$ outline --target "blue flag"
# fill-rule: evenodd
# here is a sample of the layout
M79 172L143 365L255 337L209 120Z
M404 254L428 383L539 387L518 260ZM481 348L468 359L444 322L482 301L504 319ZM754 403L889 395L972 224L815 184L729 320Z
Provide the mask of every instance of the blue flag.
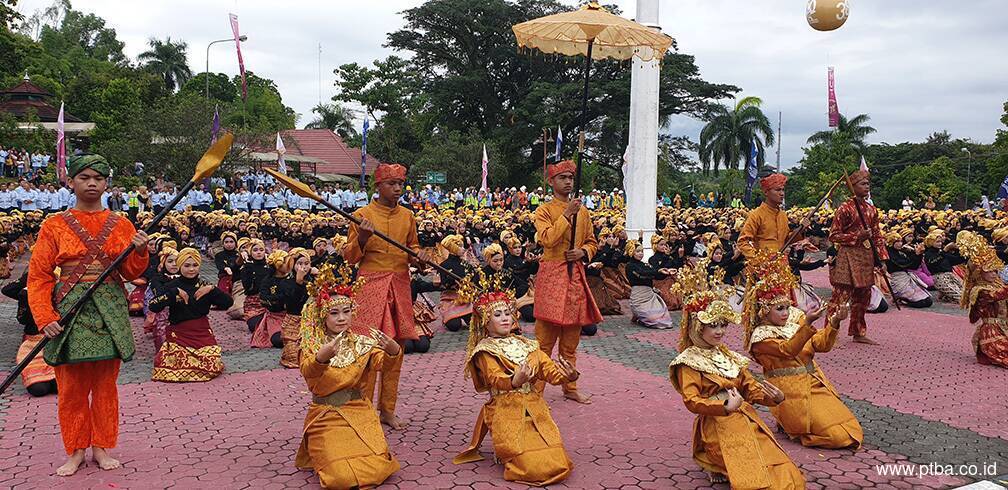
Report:
M365 168L367 152L367 131L369 128L369 121L366 114L363 125L362 137L361 158L360 189L364 190L365 186L366 169Z
M757 156L758 158L758 150L755 139L754 139L751 145L749 157L747 163L747 183L745 193L745 202L748 207L751 203L751 196L753 187L757 179L758 171Z
M558 126L558 131L556 140L555 151L555 162L559 162L561 160L561 156L563 141L562 129Z
M1008 198L1008 176L1006 176L999 189L996 196L996 200L1004 199Z

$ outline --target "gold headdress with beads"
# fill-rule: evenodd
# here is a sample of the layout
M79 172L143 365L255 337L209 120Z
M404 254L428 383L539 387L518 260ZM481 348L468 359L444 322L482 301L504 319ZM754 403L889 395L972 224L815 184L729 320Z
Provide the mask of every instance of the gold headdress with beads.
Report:
M486 327L497 308L503 306L511 312L515 329L520 329L518 321L514 292L510 289L503 286L503 277L498 273L487 275L480 269L475 280L472 274L468 275L459 283L458 296L460 301L473 304L473 312L469 327L469 334L465 367L465 374L467 378L472 376L470 360L480 342L487 337Z
M679 346L680 351L697 344L704 324L740 323L740 316L732 308L727 300L728 294L727 288L723 283L724 270L717 268L713 276L707 273L709 259L703 258L692 266L687 265L678 271L675 284L671 287L671 292L682 296L684 301Z
M964 308L970 308L975 302L979 293L984 290L990 290L997 286L984 282L981 276L986 272L1000 271L1005 266L1003 262L998 256L994 248L981 236L971 231L963 230L958 233L955 242L960 252L967 260L967 271L960 305Z
M348 264L344 263L337 269L333 264L327 263L322 266L316 276L307 286L309 298L302 309L301 316L301 350L308 355L314 355L329 339L325 325L325 319L334 308L344 305L349 305L356 310L356 304L353 299L356 294L364 283L364 279L355 277L354 268ZM353 333L348 330L344 333L354 337Z
M791 270L786 256L775 251L763 250L757 250L756 255L747 261L745 272L746 279L748 286L743 301L742 323L743 329L743 343L745 350L749 351L752 334L761 318L765 317L772 308L784 304L793 306L791 295L797 281Z

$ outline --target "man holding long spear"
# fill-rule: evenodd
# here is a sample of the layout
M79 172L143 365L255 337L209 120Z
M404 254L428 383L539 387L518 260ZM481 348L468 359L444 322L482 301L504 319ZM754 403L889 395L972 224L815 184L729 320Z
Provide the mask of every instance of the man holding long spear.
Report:
M830 270L830 281L835 291L831 302L835 305L849 299L851 307L848 332L856 343L878 344L866 336L865 314L871 294L871 288L875 283L875 267L882 267L882 262L888 259L887 248L880 231L878 210L864 199L870 194L870 177L868 171L860 170L851 174L848 180L853 196L837 208L828 239L837 247L836 259Z
M102 207L101 196L106 190L111 172L108 162L100 155L79 155L69 159L67 171L76 200L75 207L43 221L30 257L28 275L28 298L32 315L47 337L52 338L43 351L46 362L54 366L58 388L58 415L63 442L69 459L56 470L59 476L71 476L84 461L86 448L91 447L94 460L102 470L118 468L121 464L106 451L116 446L118 434L118 396L116 384L121 362L132 359L134 348L123 282L135 279L145 271L148 263L146 232L136 230L131 222ZM61 312L69 308L113 261L121 253L132 244L136 248L83 305L67 326L60 325ZM53 273L57 266L60 270L59 278Z
M373 327L402 344L407 340L419 338L415 327L409 273L410 256L404 251L374 236L377 230L416 253L420 263L431 262L428 252L420 249L415 218L411 210L398 205L406 179L406 168L397 164L381 164L375 169L374 178L378 199L352 213L362 222L350 225L344 257L348 263L359 264L359 275L365 281L357 297L361 298L352 325L354 332L366 335ZM395 414L402 355L393 362L382 366L378 405L381 423L397 430L404 426ZM372 397L376 381L372 376L365 388L365 396Z

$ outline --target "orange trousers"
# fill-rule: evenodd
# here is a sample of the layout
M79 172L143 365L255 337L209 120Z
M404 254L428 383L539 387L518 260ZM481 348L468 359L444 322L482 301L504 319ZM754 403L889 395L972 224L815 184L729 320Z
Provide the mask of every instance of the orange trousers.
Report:
M380 381L379 390L376 400L375 397L375 387L377 383L378 373L373 370L368 372L364 386L364 396L375 400L375 404L383 414L395 414L398 392L398 385L405 351L401 351L400 354L393 359L386 359L382 366L380 373ZM402 350L402 344L400 341L400 347Z
M117 446L119 410L118 402L117 381L121 363L120 359L107 360L59 365L54 367L58 390L58 416L65 449L68 455L79 449L84 449L94 446L108 449Z
M576 351L580 340L581 328L577 326L563 326L537 319L535 325L535 335L541 349L547 356L552 357L554 346L559 339L559 356L576 368ZM562 387L564 393L577 392L576 382L572 381L563 383ZM536 388L541 394L544 389L546 383L541 380L536 383Z

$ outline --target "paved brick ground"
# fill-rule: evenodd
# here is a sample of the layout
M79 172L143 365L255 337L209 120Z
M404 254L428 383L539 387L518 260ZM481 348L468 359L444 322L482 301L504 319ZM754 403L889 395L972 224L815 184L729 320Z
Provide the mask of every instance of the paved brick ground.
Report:
M102 473L92 463L69 480L51 476L63 457L55 415L55 397L30 398L18 384L0 399L0 488L312 488L319 483L313 475L292 466L309 394L297 371L279 368L279 350L248 348L246 327L214 312L211 321L225 351L226 374L210 383L178 385L150 382L152 344L136 321L137 359L124 365L120 377L121 433L116 455L125 463L122 469ZM858 452L808 449L786 440L781 443L804 472L811 488L948 488L984 480L982 476L942 477L882 476L875 467L884 464L997 464L998 474L1008 473L1008 408L1002 399L1008 371L974 364L969 348L970 326L956 309L946 306L926 311L891 312L870 317L870 332L884 343L879 347L860 346L842 338L834 351L818 359L866 430L866 445ZM546 394L576 470L559 488L711 488L689 456L692 416L667 381L667 365L674 355L679 330L651 331L631 325L627 317L609 317L596 337L583 337L579 366L584 374L580 386L595 396L593 405L584 406L563 400L557 388ZM400 415L410 424L406 430L388 433L388 441L404 468L386 483L388 488L521 488L501 481L501 468L493 464L489 440L482 445L486 461L456 466L449 460L468 443L478 409L486 397L476 394L460 372L466 333L438 332L431 353L407 356L400 392ZM20 336L12 301L0 300L0 317L9 327L0 332L0 368L10 369ZM821 273L808 276L818 287L826 284ZM736 331L730 345L739 347ZM767 410L760 413L774 426Z

